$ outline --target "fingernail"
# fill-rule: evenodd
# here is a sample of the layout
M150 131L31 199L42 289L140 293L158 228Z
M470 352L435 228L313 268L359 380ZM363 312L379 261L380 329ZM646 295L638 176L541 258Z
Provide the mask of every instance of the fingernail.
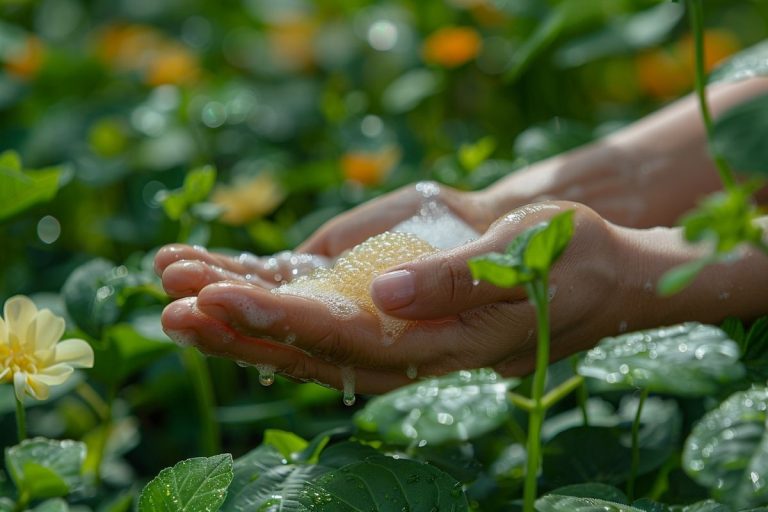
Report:
M408 305L413 302L415 295L415 280L412 272L405 270L399 270L383 274L374 279L371 286L371 294L376 297L377 303L386 310L392 310L399 309Z

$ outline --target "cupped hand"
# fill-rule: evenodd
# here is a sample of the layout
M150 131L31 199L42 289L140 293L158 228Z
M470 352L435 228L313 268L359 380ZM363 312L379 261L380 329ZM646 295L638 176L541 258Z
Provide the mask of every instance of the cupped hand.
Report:
M342 383L340 367L354 367L359 393L380 393L409 382L405 374L436 375L467 368L492 367L504 375L521 374L531 371L535 357L535 313L521 288L501 289L486 283L474 284L466 260L493 251L502 251L517 234L567 208L575 209L575 235L551 274L553 358L560 358L589 346L603 336L614 332L627 313L624 307L622 280L627 259L617 238L619 231L588 208L574 203L548 202L521 208L496 221L481 238L469 244L391 269L374 281L371 290L376 304L387 314L414 321L395 342L388 345L375 315L361 310L348 318L335 317L322 302L298 296L272 293L262 287L234 280L206 285L196 297L186 297L167 306L162 319L167 334L178 341L196 346L204 352L249 363L273 365L278 372L301 380L315 380L338 388Z

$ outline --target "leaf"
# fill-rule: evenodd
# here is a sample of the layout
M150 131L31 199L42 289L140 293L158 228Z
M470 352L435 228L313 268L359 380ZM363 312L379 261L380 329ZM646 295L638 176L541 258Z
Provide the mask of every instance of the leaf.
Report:
M88 334L96 338L100 338L102 329L116 321L120 313L119 307L116 302L115 289L110 283L115 278L114 271L115 267L110 261L99 258L95 258L76 268L69 276L63 286L62 293L68 312L79 328Z
M15 446L6 449L5 454L6 467L19 492L27 493L30 499L42 499L63 496L69 493L81 484L81 470L85 456L86 447L83 443L70 440L59 441L42 438L36 438L26 440Z
M732 509L729 507L711 500L707 500L699 502L690 505L670 507L671 512L732 512ZM739 512L751 512L749 511L743 510Z
M441 80L437 74L427 69L416 69L403 74L391 83L384 91L382 95L382 104L386 110L393 114L399 114L407 112L418 106L424 99L437 93L441 87Z
M382 456L374 456L363 461L347 465L306 484L300 498L301 504L309 510L334 512L366 510L375 510L385 512L407 510L413 512L430 512L436 510L466 511L470 509L461 484L435 467L406 459L398 459Z
M469 171L473 171L491 156L496 148L496 140L492 137L486 136L471 144L462 144L459 149L458 156L459 161L464 168Z
M479 280L486 281L496 286L506 288L512 287L530 281L533 277L530 273L520 269L521 265L521 258L499 253L490 253L482 256L473 258L468 261L468 265L474 279Z
M52 199L58 191L61 168L55 167L34 171L23 171L18 154L12 151L6 151L0 155L0 221L36 204Z
M374 434L384 442L404 446L415 444L439 444L476 438L496 428L506 421L510 408L507 398L507 391L519 382L514 379L503 379L492 370L481 369L469 371L463 371L414 383L373 399L355 417L355 424L362 433Z
M524 252L524 263L526 267L540 274L547 272L564 251L573 235L573 210L568 210L552 217L548 222L545 228L535 233L531 238Z
M139 497L139 512L195 512L203 510L217 510L225 500L228 488L233 478L233 462L230 454L223 454L207 458L203 457L188 459L180 462L171 468L167 468L145 486Z
M562 46L555 55L555 62L562 67L572 67L579 66L598 59L610 56L627 54L636 50L658 45L674 30L684 14L682 6L671 3L661 3L661 4L635 14L614 17L597 31L581 37L573 39Z
M744 368L739 361L739 347L718 328L694 323L686 323L668 327L642 331L602 339L596 347L590 350L579 364L577 370L580 375L597 380L601 389L623 389L638 388L661 393L668 393L680 396L700 396L716 393L724 383L734 381L744 376Z
M657 286L659 295L664 296L670 296L680 291L689 285L704 268L714 260L706 257L686 263L674 267L663 275Z
M263 443L274 448L286 459L290 461L294 460L309 444L307 441L291 432L273 429L267 429L264 433L264 439Z
M656 502L646 498L643 498L632 503L632 506L641 510L645 512L669 512L669 508L665 505L661 503Z
M562 496L554 494L550 494L538 499L535 504L535 509L539 512L644 512L641 510L628 505L620 504L600 499L580 497Z
M350 442L343 442L328 447L321 454L317 464L293 464L272 446L263 444L234 462L234 477L226 500L221 510L225 512L249 512L255 510L270 510L274 507L285 512L304 510L299 507L299 496L306 482L312 481L321 475L338 468L378 454L376 450L362 444Z
M708 413L696 424L686 442L683 454L683 467L690 477L698 483L709 488L716 499L739 508L768 504L768 414L768 388L761 386L733 394L716 409Z
M592 131L586 126L574 121L556 118L548 122L529 127L518 135L514 143L514 152L517 157L528 163L536 162L554 156L592 141L594 137Z
M709 83L722 82L733 82L743 80L757 76L763 76L768 75L768 41L763 41L755 45L739 52L727 60L711 73Z
M714 151L726 159L735 170L747 173L752 173L764 175L768 175L768 145L764 144L768 131L768 93L741 103L718 116L714 124L713 138L712 142Z
M555 495L564 496L590 498L594 498L621 504L628 504L628 499L624 492L613 486L601 483L592 483L575 484L558 488L549 493Z
M56 499L47 500L34 508L32 512L65 512L69 511L69 507L66 501L57 497Z
M192 206L205 200L213 187L216 179L216 170L211 166L207 165L189 171L185 177L182 187L172 191L163 191L159 193L157 199L162 205L164 210L170 219L175 220L179 220L183 214L187 212Z

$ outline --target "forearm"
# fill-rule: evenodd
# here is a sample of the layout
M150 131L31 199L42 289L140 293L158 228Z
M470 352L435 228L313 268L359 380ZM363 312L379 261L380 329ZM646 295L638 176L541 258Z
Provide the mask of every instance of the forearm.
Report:
M689 96L595 143L533 165L502 180L488 190L489 200L502 212L519 205L550 198L571 200L588 205L607 219L617 224L632 227L648 227L673 224L683 213L692 208L702 196L721 188L717 172L707 150L706 137L695 98ZM712 87L709 96L714 115L757 95L768 92L768 79L758 78L743 82Z
M625 306L627 311L633 311L635 325L629 325L632 330L689 321L717 324L729 316L750 320L768 313L768 255L754 247L745 246L740 249L737 257L730 261L707 266L692 283L680 292L669 297L659 297L656 291L657 283L666 272L678 265L689 262L706 254L706 249L700 245L692 245L684 241L681 228L640 230L616 227L625 249L628 272L621 285L627 293L621 294L631 302ZM756 221L768 233L768 216Z

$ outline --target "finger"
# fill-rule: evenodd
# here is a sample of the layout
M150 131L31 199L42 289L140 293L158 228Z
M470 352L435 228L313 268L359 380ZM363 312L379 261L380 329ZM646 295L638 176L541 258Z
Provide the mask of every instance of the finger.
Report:
M257 272L263 265L260 259L255 256L248 253L243 253L240 257L234 258L213 252L210 252L205 248L201 246L193 246L182 244L170 244L161 248L155 256L154 264L156 273L161 276L167 267L176 262L184 260L195 260L219 267L232 272L244 275Z
M340 367L312 357L293 347L245 336L215 319L204 314L198 309L194 298L187 298L173 302L164 310L162 318L163 328L170 337L182 345L191 345L210 355L224 357L250 364L262 364L275 367L275 371L303 381L313 381L340 389L345 385ZM409 379L402 373L395 373L364 368L354 368L356 392L376 394L385 392L408 383Z
M197 260L182 260L170 264L164 271L162 275L162 283L166 293L172 297L177 298L197 295L200 290L209 284L229 280L245 282L258 286L268 288L274 287L274 283L269 283L254 275L248 275L248 279L242 275L214 265L207 264Z
M379 318L375 315L352 306L341 313L335 312L322 302L308 298L284 294L276 294L254 287L244 286L238 283L228 282L211 285L200 291L197 303L202 312L234 327L248 336L267 338L292 345L321 359L344 366L373 367L404 373L408 367L440 359L442 354L450 353L461 328L459 320L435 324L410 324L404 334L397 336L383 333ZM426 342L431 344L431 350L423 350Z
M400 318L412 320L436 319L501 301L518 301L527 297L522 287L500 288L485 282L475 282L467 262L471 259L492 252L503 252L508 244L526 228L546 219L562 208L556 203L542 203L521 208L512 212L496 223L479 239L452 250L440 252L422 259L397 266L374 279L371 286L371 295L377 307L387 314Z

